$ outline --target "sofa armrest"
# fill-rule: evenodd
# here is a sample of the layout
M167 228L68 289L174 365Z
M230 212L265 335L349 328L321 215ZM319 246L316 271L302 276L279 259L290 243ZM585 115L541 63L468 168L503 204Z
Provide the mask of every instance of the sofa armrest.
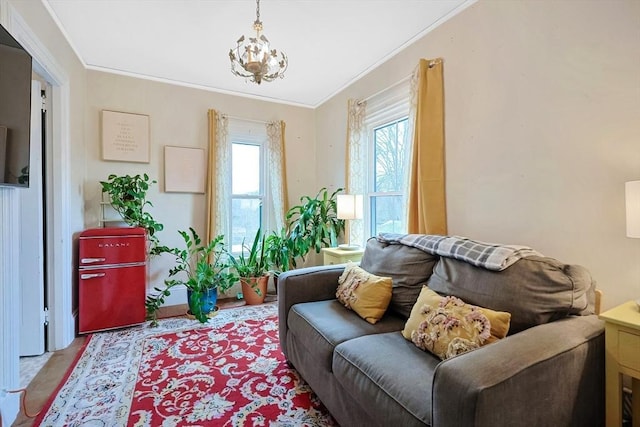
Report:
M531 328L479 349L441 362L435 370L432 394L433 425L438 427L457 426L500 426L527 425L543 426L604 425L604 323L594 315L567 318Z
M287 354L286 349L286 334L288 329L287 320L288 314L291 306L298 303L334 299L336 292L338 279L344 270L345 264L340 264L336 265L322 266L304 268L292 270L280 274L277 285L278 301L279 329L279 336L281 348L286 357Z

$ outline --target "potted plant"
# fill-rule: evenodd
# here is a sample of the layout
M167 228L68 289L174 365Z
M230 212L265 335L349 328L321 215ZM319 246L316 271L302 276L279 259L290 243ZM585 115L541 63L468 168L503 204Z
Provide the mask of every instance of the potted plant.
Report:
M229 255L230 261L241 283L243 296L247 304L252 305L263 303L266 295L268 281L269 261L265 253L265 238L259 228L249 249L243 242L240 255Z
M147 296L146 300L147 320L151 320L151 326L157 325L157 311L164 302L166 297L170 295L170 289L178 285L184 285L187 289L189 312L202 323L207 323L208 315L215 307L218 291L225 292L239 279L229 269L223 235L219 235L207 244L203 244L201 239L193 228L189 228L190 234L184 231L179 231L186 245L186 249L158 247L158 252L173 254L177 264L169 272L169 277L174 277L182 273L181 277L166 280L164 289L155 288L156 294Z
M272 271L276 277L279 273L290 270L292 266L292 260L297 256L293 242L290 238L286 228L282 228L279 232L273 231L267 236L265 236L265 254L272 268Z
M146 206L153 206L151 202L146 199L147 192L151 185L157 183L156 179L152 181L146 173L145 174L132 176L128 175L120 176L113 174L109 175L107 181L100 181L102 188L102 192L107 194L111 205L115 211L119 213L125 223L133 227L141 227L147 230L147 236L151 246L150 253L155 254L157 253L155 249L158 245L158 239L155 233L163 229L163 225L157 222L149 212L145 211Z
M339 188L329 195L327 188L322 188L314 198L307 196L300 197L301 204L291 207L285 216L288 226L288 245L291 263L296 268L296 257L304 258L312 249L318 254L323 247L330 247L337 246L338 236L345 231L345 221L337 218L337 194L343 190Z

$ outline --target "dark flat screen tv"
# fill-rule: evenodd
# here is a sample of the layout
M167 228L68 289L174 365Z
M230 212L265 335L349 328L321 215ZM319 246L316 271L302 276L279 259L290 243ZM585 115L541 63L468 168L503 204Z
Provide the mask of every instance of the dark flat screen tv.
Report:
M31 98L32 60L31 56L9 33L5 28L0 25L0 185L29 187L30 146Z

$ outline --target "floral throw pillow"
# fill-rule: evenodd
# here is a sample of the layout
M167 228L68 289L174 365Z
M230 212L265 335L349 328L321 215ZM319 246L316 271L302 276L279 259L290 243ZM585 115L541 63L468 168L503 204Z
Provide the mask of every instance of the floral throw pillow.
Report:
M382 277L371 274L353 263L348 263L343 273L338 280L338 285L336 293L336 298L347 308L352 310L369 323L374 324L380 320L386 311L392 296L392 279L389 277Z
M452 296L442 297L425 286L422 290L402 333L404 337L423 350L431 352L443 360L472 350L505 337L508 331L511 315L505 312L499 312L467 304L459 298Z

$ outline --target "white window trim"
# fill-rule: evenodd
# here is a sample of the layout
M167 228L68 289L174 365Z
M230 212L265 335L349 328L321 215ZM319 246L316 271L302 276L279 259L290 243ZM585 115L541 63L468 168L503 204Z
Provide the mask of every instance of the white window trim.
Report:
M364 200L365 204L364 215L364 230L366 237L372 233L372 207L371 198L375 196L386 195L402 195L402 192L374 192L375 182L374 184L375 175L373 172L375 165L374 139L373 137L375 129L409 117L410 103L410 82L408 82L395 86L367 101L367 107L364 124L365 130L367 152L367 156L365 170L365 183L366 187Z
M266 123L257 122L239 119L229 119L228 136L230 142L229 146L230 148L235 144L244 144L258 146L260 147L260 184L259 195L234 195L232 189L232 178L229 179L229 196L227 215L228 220L225 241L226 246L231 248L231 242L233 225L232 220L232 204L234 199L254 199L259 198L261 205L261 223L263 233L274 227L271 213L272 209L270 205L272 204L269 180L267 178L267 159L268 139L266 127ZM232 175L232 166L228 171Z

